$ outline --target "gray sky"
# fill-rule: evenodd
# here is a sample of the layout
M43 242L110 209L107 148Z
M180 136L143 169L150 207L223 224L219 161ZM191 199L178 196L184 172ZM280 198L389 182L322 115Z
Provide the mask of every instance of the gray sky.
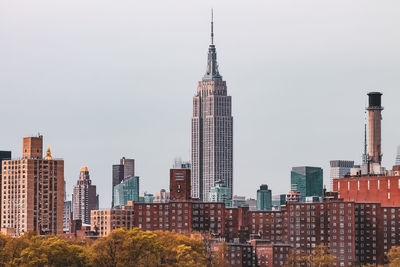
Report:
M366 93L371 90L383 91L383 164L389 168L393 165L400 134L400 89L400 1L351 1L345 0L323 1L265 1L177 1L80 1L76 0L42 1L0 1L0 108L1 118L0 149L13 151L13 157L21 157L22 137L42 132L46 148L50 144L54 155L65 159L65 175L69 195L83 165L88 166L93 183L97 185L101 207L109 207L111 202L111 165L117 163L122 156L135 158L137 173L141 178L141 191L155 192L169 186L169 170L175 157L190 158L190 123L193 95L206 67L206 55L209 42L209 27L210 8L214 7L215 23L215 41L221 73L226 81L233 100L234 132L234 193L254 198L259 184L267 182L274 194L288 192L291 167L299 165L322 166L326 185L329 175L329 159L344 159L360 161L363 144L363 122Z

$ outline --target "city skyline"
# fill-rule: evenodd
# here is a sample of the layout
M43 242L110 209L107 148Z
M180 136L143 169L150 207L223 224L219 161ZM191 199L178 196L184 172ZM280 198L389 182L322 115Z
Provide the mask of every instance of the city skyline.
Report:
M168 187L169 170L176 155L186 160L190 158L190 129L191 101L198 77L204 70L204 59L209 33L209 3L189 8L187 14L176 13L174 20L157 11L165 26L158 29L151 24L143 26L148 34L158 36L145 46L140 44L147 36L135 34L137 21L151 14L151 6L144 6L144 15L134 19L119 9L103 11L108 19L121 14L121 20L111 22L102 35L92 31L93 23L102 20L96 17L91 22L84 19L84 11L76 11L77 22L68 21L68 14L60 10L55 13L53 28L40 19L42 4L22 11L11 2L0 18L19 34L14 35L0 27L0 35L4 41L0 54L4 60L0 65L0 87L3 101L0 112L10 115L2 119L6 125L0 139L0 150L12 150L13 157L21 157L20 137L41 133L46 137L44 147L51 145L55 157L64 157L67 193L71 194L77 171L83 166L88 166L101 198L100 207L108 207L111 202L110 180L112 176L111 167L120 157L134 158L137 162L137 173L141 178L141 188L152 193ZM392 9L384 5L376 6L367 1L363 6L364 14L350 12L355 4L343 4L341 10L318 4L325 12L314 14L309 6L300 7L298 14L281 4L268 4L258 10L253 5L243 10L236 4L225 10L222 4L215 6L218 36L219 59L232 96L235 117L234 194L255 197L258 186L266 182L274 195L288 191L291 166L321 166L324 170L324 184L329 187L329 161L337 159L352 160L359 165L363 146L363 122L366 94L370 91L382 91L385 97L385 111L382 130L383 146L383 166L390 167L394 164L400 131L395 127L400 109L396 102L399 96L399 82L396 77L400 55L396 48L400 40L391 27L399 22ZM132 63L138 55L131 50L142 51L148 58ZM19 28L30 23L33 19L33 35ZM74 29L83 22L84 28L71 35L67 31ZM69 47L61 43L70 38L76 43ZM175 29L169 37L161 32L166 29ZM286 10L279 19L271 13ZM41 39L44 35L59 37L45 41ZM126 36L130 29L138 41ZM132 126L126 123L126 114L131 116ZM24 12L25 20L19 21L20 12ZM237 40L238 33L243 34L243 40ZM123 26L120 32L114 31L125 24L134 26ZM14 124L17 119L28 123ZM304 22L300 26L296 24L296 19ZM311 19L302 18L307 15L314 15ZM85 38L81 37L85 33L91 33ZM95 58L104 51L105 55ZM377 16L367 16L371 12Z

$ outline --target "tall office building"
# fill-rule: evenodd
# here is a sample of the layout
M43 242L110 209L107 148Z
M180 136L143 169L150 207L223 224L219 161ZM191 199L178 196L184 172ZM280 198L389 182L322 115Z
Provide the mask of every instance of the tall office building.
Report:
M124 156L121 160L120 158L120 164L116 164L112 166L112 209L114 206L114 187L122 182L125 178L135 176L135 160L133 159L126 159Z
M227 96L227 88L226 83L222 78L218 69L216 49L213 40L213 19L211 22L211 43L208 50L208 57L206 73L198 84L197 93L193 98L193 114L191 124L191 167L192 197L207 201L211 189L215 184L215 182L220 180L224 182L224 185L230 189L229 199L231 199L233 187L233 118L231 114L231 96Z
M396 166L400 166L400 146L398 146L397 149L397 153L395 163Z
M73 204L73 220L81 220L85 224L90 224L90 210L97 210L99 207L98 195L96 193L96 186L92 184L90 177L89 172L87 167L81 167L79 178L76 185L74 185L73 192L72 200Z
M257 190L257 210L261 211L265 211L273 209L272 208L272 192L269 188L268 190L268 185L264 184L259 187L261 188Z
M345 175L350 174L351 169L354 167L354 161L340 160L332 160L334 161L330 161L330 165L331 169L330 170L330 187L332 191L333 189L333 179L339 178L343 178L344 176Z
M114 198L113 202L114 204L114 208L118 208L119 209L123 207L121 206L127 205L128 201L135 201L135 202L139 201L139 177L137 176L130 176L132 177L127 177L119 184L114 187Z
M312 196L316 196L323 197L323 172L322 168L316 167L303 166L301 167L293 167L291 173L291 191L297 191L301 194L302 200L305 200L305 197Z
M64 185L64 161L60 159L53 159L49 147L44 159L42 158L43 140L42 136L36 137L28 137L23 139L23 158L3 161L3 175L2 186L9 189L3 191L3 202L9 203L3 206L1 217L2 222L1 229L2 233L11 235L18 236L29 231L35 231L40 234L63 234Z

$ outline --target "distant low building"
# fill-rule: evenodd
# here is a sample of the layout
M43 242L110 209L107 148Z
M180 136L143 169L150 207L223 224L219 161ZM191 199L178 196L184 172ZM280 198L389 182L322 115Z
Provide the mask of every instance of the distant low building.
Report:
M148 203L154 203L155 197L153 194L149 193L144 193L144 195L139 197L139 202Z
M285 205L286 203L286 194L281 194L277 195L273 195L272 198L272 209L275 210L280 210L282 205Z
M211 189L209 193L209 201L212 202L222 202L229 206L230 204L230 194L231 196L230 188L225 186L224 182L220 180L220 181L215 182L215 184Z
M286 195L285 201L287 202L285 203L294 202L300 202L302 200L302 196L301 196L300 192L296 191L289 191Z
M257 190L257 210L264 211L273 209L272 208L272 192L269 188L268 190L268 185L264 184L259 187L261 188Z
M400 166L400 146L398 146L397 149L397 153L395 161L395 165L398 166Z
M229 205L227 206L230 207L249 207L248 203L246 201L246 197L244 196L240 196L234 195L231 200Z
M253 211L257 209L257 200L252 198L248 198L247 200L246 198L246 203L248 206L250 211Z
M346 174L350 175L351 169L354 168L354 161L342 160L334 160L330 161L330 188L332 191L333 187L333 179L339 178L343 178Z
M166 189L161 189L160 192L156 192L155 195L154 203L168 203L170 199L170 193L165 190Z
M68 233L69 231L69 226L70 222L72 219L72 201L70 200L68 201L64 201L63 222L63 231L64 233Z

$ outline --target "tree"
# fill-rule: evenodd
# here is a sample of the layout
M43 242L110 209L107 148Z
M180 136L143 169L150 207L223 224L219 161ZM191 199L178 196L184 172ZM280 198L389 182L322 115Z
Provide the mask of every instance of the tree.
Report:
M400 266L400 247L398 246L392 246L390 250L387 255L389 262L389 267L395 267Z
M333 266L334 262L335 262L335 258L334 256L330 254L328 247L322 244L316 247L311 254L306 257L307 262L309 263L311 267L326 267Z
M228 244L227 246L226 242L221 242L218 248L214 253L212 261L212 265L214 266L229 267L230 265L230 264L226 256L227 256L227 253L229 253Z
M8 257L6 251L6 246L9 241L9 238L6 236L0 233L0 267L6 266L7 260L8 262Z
M119 266L118 263L118 254L120 250L122 243L125 238L126 234L126 230L122 228L112 231L107 237L100 238L91 246L89 256L91 264L96 267L115 267Z
M143 231L139 228L135 228L128 231L125 239L122 244L121 255L120 253L119 262L123 264L120 266L127 266L134 261L136 266L156 266L161 264L161 255L163 248L157 239L157 235L152 232Z
M46 266L63 267L61 266L81 267L86 266L86 257L84 248L77 245L70 244L64 240L57 237L48 237L32 236L29 240L28 246L20 252L20 256L14 259L14 263L20 266L35 266L39 267Z
M161 254L161 261L163 265L168 266L205 266L210 263L210 259L208 258L206 248L204 244L201 240L190 238L184 235L176 233L168 232L156 231L157 239L160 245L161 243L163 247Z
M296 250L296 249L292 248L287 258L283 267L300 267L302 263L306 262L306 258L300 255L297 255Z

